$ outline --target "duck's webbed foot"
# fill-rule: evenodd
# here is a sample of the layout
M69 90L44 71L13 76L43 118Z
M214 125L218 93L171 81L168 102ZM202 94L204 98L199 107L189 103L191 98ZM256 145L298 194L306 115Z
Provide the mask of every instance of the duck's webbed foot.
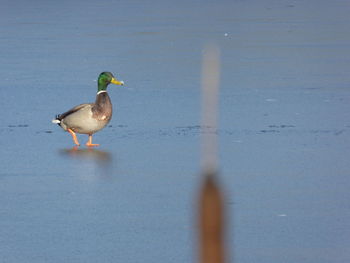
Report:
M92 136L90 133L88 141L86 144L86 146L91 147L96 147L100 145L98 144L93 144L92 141Z
M80 146L79 142L75 133L75 131L74 133L71 129L67 129L67 130L72 136L72 138L74 142L76 145L76 146Z

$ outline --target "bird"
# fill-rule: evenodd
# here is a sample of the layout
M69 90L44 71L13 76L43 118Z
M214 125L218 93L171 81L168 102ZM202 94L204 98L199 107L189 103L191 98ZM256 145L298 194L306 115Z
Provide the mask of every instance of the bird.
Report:
M108 124L112 117L112 103L107 92L107 87L109 84L124 85L124 82L116 79L111 72L103 72L99 75L97 83L98 85L95 103L85 103L78 105L67 111L61 114L56 115L56 118L51 122L57 124L66 131L70 133L76 146L80 146L76 133L88 135L88 140L86 146L90 147L99 146L99 144L92 144L92 135L102 129Z

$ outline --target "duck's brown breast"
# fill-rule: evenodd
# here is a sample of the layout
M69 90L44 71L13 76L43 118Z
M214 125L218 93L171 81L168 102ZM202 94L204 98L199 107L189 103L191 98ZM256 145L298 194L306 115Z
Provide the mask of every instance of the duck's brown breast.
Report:
M96 96L96 100L94 105L92 108L93 118L97 119L97 120L109 122L112 117L112 104L109 96L107 92L102 92L104 93L101 93Z

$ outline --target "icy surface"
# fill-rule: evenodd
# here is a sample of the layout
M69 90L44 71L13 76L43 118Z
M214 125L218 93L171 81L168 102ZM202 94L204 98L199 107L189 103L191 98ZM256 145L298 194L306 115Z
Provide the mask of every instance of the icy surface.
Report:
M0 12L0 55L1 59L0 84L0 262L192 262L195 257L195 201L199 184L200 102L200 76L203 45L212 41L221 48L220 143L221 182L225 190L229 229L227 233L229 253L237 263L296 263L331 263L350 262L350 161L350 73L350 4L345 1L154 1L15 1L2 1ZM94 142L102 145L90 151L84 147L75 152L70 135L51 123L53 116L77 104L94 100L98 73L109 70L126 83L123 87L108 87L114 106L114 116L109 126L94 136ZM86 142L87 136L78 136L82 144Z

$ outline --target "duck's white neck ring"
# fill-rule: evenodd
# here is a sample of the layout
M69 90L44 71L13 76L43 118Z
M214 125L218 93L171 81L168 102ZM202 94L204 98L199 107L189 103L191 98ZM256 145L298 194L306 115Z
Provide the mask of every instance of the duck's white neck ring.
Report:
M107 92L106 90L100 90L102 91L98 91L97 94L98 95L102 93Z

